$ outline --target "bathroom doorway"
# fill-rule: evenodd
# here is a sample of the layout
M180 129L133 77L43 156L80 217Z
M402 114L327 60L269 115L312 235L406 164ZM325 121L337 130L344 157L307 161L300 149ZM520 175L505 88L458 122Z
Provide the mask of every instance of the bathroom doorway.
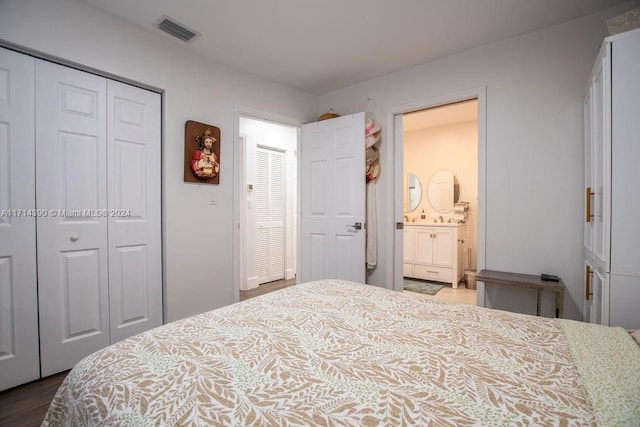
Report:
M408 190L403 200L403 213L409 221L420 223L456 223L464 221L466 225L460 239L463 270L476 270L477 234L478 121L477 98L403 114L402 119L404 164L403 179ZM450 172L454 185L449 185L446 192L436 191L444 172Z
M454 255L453 262L460 261L458 270L454 266L452 275L460 274L448 280L457 284L460 279L460 287L465 288L464 278L469 278L472 287L477 287L477 305L484 305L484 286L474 283L475 276L472 272L484 268L485 217L486 131L485 92L484 87L467 92L398 108L393 113L394 131L396 211L395 219L411 226L418 224L455 224L463 220L462 233L453 249L458 256ZM411 267L403 253L408 250L404 241L405 235L409 234L406 228L395 236L394 290L402 290L403 278ZM437 205L436 181L441 180L444 172L448 174L454 184L445 198L446 209Z

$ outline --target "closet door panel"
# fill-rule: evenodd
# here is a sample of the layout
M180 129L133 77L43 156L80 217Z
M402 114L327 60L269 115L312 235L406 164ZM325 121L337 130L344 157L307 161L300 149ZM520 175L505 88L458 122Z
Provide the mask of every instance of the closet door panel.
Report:
M111 334L111 341L115 342L162 324L161 214L161 169L160 94L113 81L108 81L108 160L109 250Z
M37 207L52 214L37 219L41 365L42 375L47 376L70 368L83 357L109 344L107 224L106 137L106 79L97 76L43 61L36 61L36 169Z
M35 211L34 118L34 59L12 51L0 48L0 391L39 378L39 364L36 262Z

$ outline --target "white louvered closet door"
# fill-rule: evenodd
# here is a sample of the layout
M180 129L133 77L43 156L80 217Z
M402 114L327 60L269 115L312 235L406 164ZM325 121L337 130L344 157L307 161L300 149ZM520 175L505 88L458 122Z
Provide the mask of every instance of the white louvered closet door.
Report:
M260 284L284 278L285 242L285 153L281 151L258 146L256 155L257 163L256 188L255 198L256 210L256 270L259 285Z

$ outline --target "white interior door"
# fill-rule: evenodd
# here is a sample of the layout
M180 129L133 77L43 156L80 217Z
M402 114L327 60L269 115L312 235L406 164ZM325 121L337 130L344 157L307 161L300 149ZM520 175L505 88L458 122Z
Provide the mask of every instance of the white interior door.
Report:
M109 286L110 334L112 343L162 324L161 213L161 175L160 94L110 80L107 83L108 106L107 147Z
M285 156L283 151L258 146L256 150L256 159L257 167L255 197L256 221L256 272L259 285L260 284L285 278Z
M365 282L365 245L366 241L365 226L365 150L364 133L365 112L303 125L299 162L300 192L300 220L299 271L298 282L304 282L322 279L333 278Z
M36 178L37 208L53 212L50 216L37 218L39 311L40 315L41 371L44 377L68 369L83 357L109 344L107 217L97 215L107 209L106 154L106 79L76 70L43 61L36 61Z
M35 207L35 166L33 160L35 153L34 130L34 59L5 49L0 49L0 391L39 378L39 363L36 264L35 216L32 211Z

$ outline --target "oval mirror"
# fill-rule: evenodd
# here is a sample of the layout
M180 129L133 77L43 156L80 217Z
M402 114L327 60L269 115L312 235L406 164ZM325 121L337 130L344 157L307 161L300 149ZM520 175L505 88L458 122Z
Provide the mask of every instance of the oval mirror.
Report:
M407 186L405 196L405 212L409 213L413 211L417 208L420 203L421 198L422 194L422 190L421 183L419 179L416 175L412 173L407 173Z
M430 180L428 187L428 199L433 209L440 213L447 213L453 211L455 202L458 202L460 193L459 184L453 172L448 170L440 170L435 173Z

